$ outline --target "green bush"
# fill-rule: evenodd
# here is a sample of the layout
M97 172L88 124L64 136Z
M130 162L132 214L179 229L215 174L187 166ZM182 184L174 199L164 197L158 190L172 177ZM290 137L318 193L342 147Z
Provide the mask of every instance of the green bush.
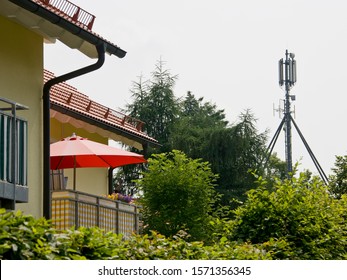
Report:
M0 258L3 259L54 259L58 251L57 244L55 237L55 230L52 228L50 223L44 219L35 219L30 216L23 216L20 211L16 213L12 212L7 212L3 209L0 209Z
M318 180L309 181L302 175L298 178L293 178L283 182L277 181L272 192L268 191L265 187L266 183L263 179L259 177L259 188L249 191L248 198L244 205L235 210L235 218L229 238L243 242L250 242L254 244L265 244L265 248L274 252L274 258L305 259L345 259L347 255L347 241L346 212L347 200L345 196L340 200L333 198L326 187ZM275 247L279 245L283 249Z
M137 181L138 186L143 193L143 197L140 200L143 210L143 219L147 232L151 230L157 231L166 236L172 236L182 229L188 232L190 236L190 240L205 240L210 233L207 231L213 204L218 196L217 192L214 189L214 183L216 176L212 172L208 163L197 160L190 159L182 152L175 150L169 153L157 154L148 160L149 163L148 170L143 173L143 178Z
M273 192L265 189L266 183L263 179L259 177L259 188L249 192L248 199L242 206L235 210L235 220L210 218L208 227L215 231L208 245L201 241L188 241L189 233L180 230L169 238L152 230L144 235L134 235L126 240L122 235L118 235L111 232L106 233L98 228L83 228L58 231L52 228L51 222L44 219L35 219L30 216L25 216L18 212L7 212L3 209L0 210L0 259L19 259L28 260L41 259L46 260L55 259L72 260L76 259L103 260L224 260L234 259L239 260L280 259L347 259L347 230L346 221L347 197L343 195L339 200L330 195L328 190L321 182L316 180L311 181L303 176L282 182L276 181Z
M236 259L271 259L271 254L266 251L262 245L258 246L254 246L250 244L239 244L225 240L207 247L201 242L188 242L184 240L186 233L180 232L172 238L167 238L162 235L155 232L151 232L143 236L135 235L128 239L124 239L122 236L110 232L106 233L98 228L80 228L77 230L57 231L51 228L51 224L44 219L37 220L30 216L25 216L20 213L6 212L0 209L0 259L11 259L34 260L40 259L87 260L171 260Z

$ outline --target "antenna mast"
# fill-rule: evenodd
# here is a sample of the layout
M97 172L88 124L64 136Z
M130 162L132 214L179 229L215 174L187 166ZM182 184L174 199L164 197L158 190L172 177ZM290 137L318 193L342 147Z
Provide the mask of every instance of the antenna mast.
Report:
M284 88L285 92L284 108L283 112L284 116L269 145L266 152L267 156L264 166L267 164L282 128L284 128L285 132L285 149L287 168L287 173L289 177L293 170L292 157L292 145L291 124L293 123L295 128L299 135L303 143L318 171L321 177L325 184L328 184L328 178L324 172L318 161L312 151L304 137L291 115L291 101L295 101L295 95L291 95L290 91L297 81L295 56L294 53L288 53L287 49L285 55L285 60L282 58L280 59L278 64L279 68L279 83L280 87ZM279 108L280 113L283 110Z
M292 172L292 150L291 129L291 100L295 100L295 96L290 94L291 88L295 85L296 81L296 61L294 60L295 56L293 53L288 53L288 50L286 50L286 56L285 60L281 59L279 61L279 85L285 89L285 96L284 113L285 135L285 150L287 166L287 172L290 173Z

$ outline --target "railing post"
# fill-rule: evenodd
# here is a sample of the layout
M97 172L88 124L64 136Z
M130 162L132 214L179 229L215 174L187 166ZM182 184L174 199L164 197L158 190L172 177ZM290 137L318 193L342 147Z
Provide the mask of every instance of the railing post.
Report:
M116 232L118 235L120 231L119 228L119 203L120 202L116 201Z
M78 207L79 209L78 205L78 201L79 201L78 197L78 193L75 192L75 224L76 230L79 226L79 221L78 212L79 214Z
M92 18L90 22L88 23L87 27L90 31L92 28L95 20L95 16L92 15Z
M12 103L11 108L12 106L11 114L12 112L11 133L11 164L10 168L11 172L11 179L13 186L13 202L12 209L15 209L16 201L16 196L17 176L17 169L18 165L17 160L18 162L17 155L17 140L16 111L16 105Z
M97 199L97 206L96 213L97 217L96 224L97 227L100 227L100 200L98 196Z
M138 217L139 212L138 214L138 208L135 204L134 209L134 215L135 223L134 225L136 234L140 233L139 232L139 228L138 221L139 223L138 219L139 215Z
M80 12L80 7L75 6L77 7L76 11L72 17L72 21L73 20L77 22L78 21L78 17Z

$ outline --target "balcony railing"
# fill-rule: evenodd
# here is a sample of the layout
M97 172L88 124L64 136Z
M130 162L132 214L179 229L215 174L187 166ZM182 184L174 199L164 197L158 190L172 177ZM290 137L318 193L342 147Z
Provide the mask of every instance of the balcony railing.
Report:
M74 4L67 0L38 0L47 6L67 16L72 20L83 25L88 29L91 30L95 19L95 16L86 11Z
M27 110L28 107L2 97L0 97L0 206L9 209L14 209L16 202L28 202L27 171L27 149L28 125L26 121L21 118L17 115L19 110Z
M128 237L135 233L139 233L139 207L135 205L124 203L120 201L116 201L106 198L72 190L61 190L52 192L52 219L56 228L61 230L68 229L72 227L99 227L107 232L112 231L119 234L123 234L124 237Z

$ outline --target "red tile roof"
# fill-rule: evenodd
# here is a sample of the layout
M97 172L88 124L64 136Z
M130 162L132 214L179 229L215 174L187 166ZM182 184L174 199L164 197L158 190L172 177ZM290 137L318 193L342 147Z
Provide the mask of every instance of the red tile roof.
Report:
M141 121L114 110L92 100L86 95L80 92L74 87L64 82L56 85L51 88L50 101L51 105L54 111L54 106L58 106L72 113L80 115L82 117L86 117L101 124L105 124L112 129L121 131L133 136L142 140L141 142L145 142L158 145L158 141L148 136L143 130L144 123ZM44 82L45 82L55 77L51 71L44 70Z

